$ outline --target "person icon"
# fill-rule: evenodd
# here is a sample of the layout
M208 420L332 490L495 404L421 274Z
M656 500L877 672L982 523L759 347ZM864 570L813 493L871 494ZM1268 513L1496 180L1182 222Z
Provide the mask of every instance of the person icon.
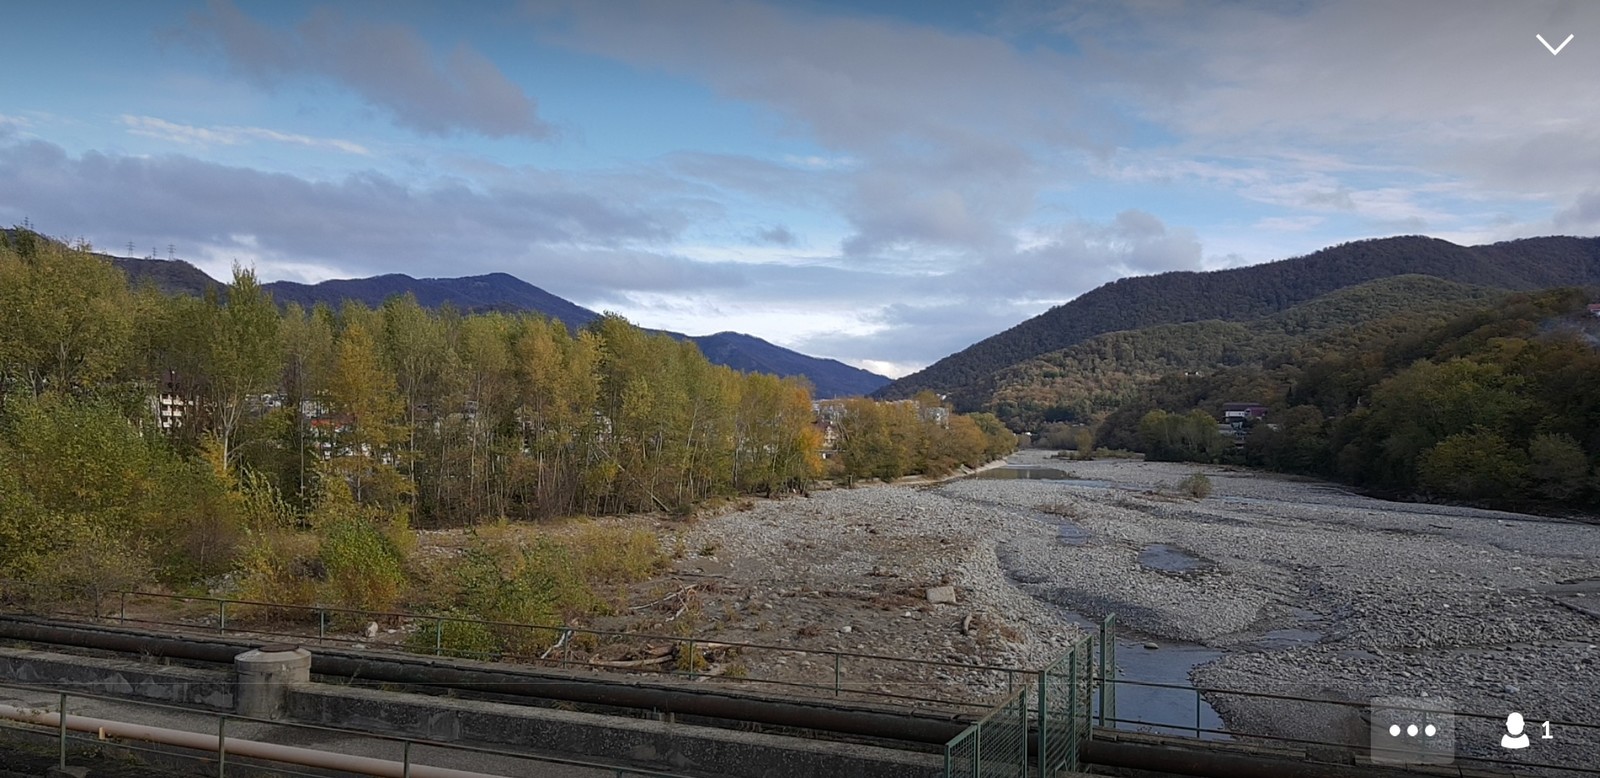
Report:
M1507 734L1503 735L1501 741L1501 746L1506 749L1511 750L1523 749L1529 747L1529 738L1524 732L1525 723L1522 715L1518 712L1511 712L1506 721Z

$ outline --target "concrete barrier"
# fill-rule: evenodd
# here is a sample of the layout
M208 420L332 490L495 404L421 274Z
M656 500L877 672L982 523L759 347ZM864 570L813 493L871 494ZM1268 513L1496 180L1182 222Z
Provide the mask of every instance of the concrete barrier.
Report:
M426 739L524 747L543 753L621 763L643 768L755 778L827 776L882 776L886 778L926 778L943 775L943 756L862 745L735 731L725 729L497 703L432 697L344 686L303 685L288 688L287 711L290 718L301 722L352 727Z
M261 716L234 708L281 704L279 720L448 742L459 742L665 771L713 774L730 778L779 778L823 775L898 778L929 778L943 774L943 756L880 747L518 705L438 697L349 686L300 682L300 654L290 651L255 651L242 655L244 674L134 661L69 655L15 648L0 648L0 681L166 703L215 711ZM250 678L271 683L240 684ZM261 691L251 702L244 696Z
M0 682L11 681L21 684L55 687L88 693L150 700L179 705L190 705L218 711L233 712L235 705L234 674L185 667L97 657L74 656L26 649L0 647Z

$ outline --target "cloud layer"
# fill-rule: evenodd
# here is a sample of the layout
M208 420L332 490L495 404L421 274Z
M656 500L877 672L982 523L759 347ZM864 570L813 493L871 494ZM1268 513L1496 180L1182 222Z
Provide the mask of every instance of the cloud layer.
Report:
M263 86L275 86L291 78L307 76L326 79L360 95L368 103L389 113L395 123L426 135L443 136L465 131L497 138L513 136L541 139L551 136L552 128L539 117L536 101L483 56L464 44L440 56L417 33L396 24L354 22L329 9L319 9L291 29L276 28L251 18L227 0L212 0L206 11L191 15L190 30L198 39L218 49L234 69Z
M193 118L170 106L107 109L119 139L147 147L70 143L76 131L19 105L0 120L0 217L93 236L105 244L169 245L220 270L235 256L283 278L508 271L590 307L617 308L647 324L696 331L737 328L815 353L902 370L928 363L1116 277L1277 259L1349 239L1420 231L1463 242L1600 230L1600 105L1586 99L1600 56L1581 31L1600 28L1600 4L1562 0L1215 2L1208 0L1018 2L991 8L854 11L830 5L713 0L520 3L493 32L477 21L408 28L342 7L285 19L218 0L190 18L179 38L227 65L226 89L344 107L339 121L314 126L292 115ZM1531 36L1580 31L1558 58ZM554 61L570 68L556 86L527 78ZM504 42L519 37L536 56L520 58ZM689 127L681 146L654 142ZM494 63L472 46L496 42Z

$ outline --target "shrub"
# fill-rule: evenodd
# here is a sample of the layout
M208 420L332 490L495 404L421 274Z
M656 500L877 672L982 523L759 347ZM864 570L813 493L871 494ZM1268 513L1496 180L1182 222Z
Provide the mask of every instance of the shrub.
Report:
M369 522L359 519L342 519L325 528L321 559L327 572L327 591L331 603L346 607L372 611L391 611L395 609L406 582L404 555L387 537Z
M418 653L437 653L441 656L472 659L495 659L499 654L499 641L487 625L460 614L445 614L442 621L423 622L420 629L408 636L406 643L407 648Z
M1202 473L1194 473L1184 479L1179 483L1178 488L1181 493L1197 499L1204 499L1212 493L1212 485L1210 479Z
M326 578L326 570L320 558L320 539L313 533L278 530L249 533L237 570L240 581L238 597L245 600L277 604L309 606L317 604L319 589ZM238 615L246 618L263 615L247 608Z

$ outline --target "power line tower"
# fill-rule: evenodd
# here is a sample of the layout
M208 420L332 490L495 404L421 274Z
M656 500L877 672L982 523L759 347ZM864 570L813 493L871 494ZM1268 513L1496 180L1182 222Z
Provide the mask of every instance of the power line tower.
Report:
M168 260L175 260L175 244L169 244L168 249Z
M127 244L127 252L126 256L132 258L135 253L135 246L134 242L130 240Z

